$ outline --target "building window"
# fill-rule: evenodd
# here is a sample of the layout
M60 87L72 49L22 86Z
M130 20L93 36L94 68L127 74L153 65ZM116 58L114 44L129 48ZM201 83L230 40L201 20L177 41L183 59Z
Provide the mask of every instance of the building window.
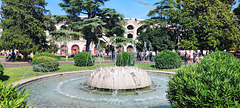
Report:
M128 26L127 27L128 30L133 30L135 28L131 25L130 25Z
M133 35L132 34L128 34L128 38L133 38Z

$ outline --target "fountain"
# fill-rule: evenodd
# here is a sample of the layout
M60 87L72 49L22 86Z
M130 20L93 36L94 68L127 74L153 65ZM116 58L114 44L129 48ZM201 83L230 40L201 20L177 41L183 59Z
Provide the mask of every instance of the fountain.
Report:
M29 90L29 98L27 99L28 103L32 105L37 108L46 108L44 107L52 108L59 107L57 108L76 107L96 107L100 108L113 107L155 107L170 108L170 104L166 98L167 93L165 92L167 88L168 75L165 75L157 73L148 73L144 70L139 69L136 67L119 67L116 66L112 67L107 67L103 68L101 67L94 70L88 71L86 70L77 72L63 73L59 73L56 75L49 76L36 79L25 82L19 87L19 91L24 89Z
M29 98L27 99L28 103L32 105L37 108L46 108L44 107L53 108L67 108L86 107L90 108L95 107L102 108L102 107L106 108L111 107L111 108L118 107L153 107L170 108L170 104L166 98L167 93L165 92L167 88L168 75L156 73L149 73L149 77L151 80L153 86L126 90L122 90L123 94L120 93L122 89L104 89L92 87L86 84L90 75L91 78L91 73L97 73L95 70L90 73L85 71L77 73L68 74L64 74L60 76L53 76L49 78L45 78L35 81L30 82L24 85L20 86L21 90L25 89L29 91ZM90 88L87 90L83 89L82 86L86 86L84 88ZM127 84L123 79L122 83ZM138 82L134 84L139 84L139 82ZM102 69L103 70L107 68Z
M114 89L112 90L119 89L133 89L149 87L151 85L152 85L151 81L147 73L148 72L141 71L136 67L109 67L105 68L99 68L95 71L91 73L88 79L87 84L92 87L107 89ZM122 83L125 82L127 83Z

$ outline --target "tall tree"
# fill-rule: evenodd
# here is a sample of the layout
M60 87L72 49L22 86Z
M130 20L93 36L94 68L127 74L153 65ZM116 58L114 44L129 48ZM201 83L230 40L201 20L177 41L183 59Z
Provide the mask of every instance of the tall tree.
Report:
M147 27L145 32L141 32L137 39L138 39L137 48L142 51L145 49L143 49L144 47L144 43L146 43L147 47L148 50L149 48L150 47L154 48L151 50L157 51L161 51L165 49L170 49L170 50L174 48L176 44L174 42L169 35L170 32L173 32L171 31L170 31L165 27ZM151 46L149 46L150 44Z
M111 37L109 36L114 36L114 34L117 36L123 37L125 30L126 29L122 26L127 22L125 22L124 17L122 14L118 13L117 13L115 9L107 8L103 8L100 13L99 15L102 20L104 23L103 28L104 26L104 34L106 34L106 36Z
M48 4L43 0L2 0L2 7L1 5L2 12L1 14L2 18L1 25L3 30L0 42L2 49L16 49L27 52L28 51L37 51L48 47L46 39L46 35L45 30L51 30L53 22L49 15L47 15L49 11L44 8Z
M99 7L104 4L105 1L109 1L107 0L63 0L63 3L59 3L59 4L68 15L67 16L68 21L65 25L69 25L72 30L78 32L82 32L84 36L83 36L86 40L86 49L87 53L89 51L90 43L93 41L95 41L96 43L97 39L96 28L99 28L99 24L100 24L99 20L91 18L95 18L99 13L100 8ZM90 20L84 21L82 20L80 16L80 15L84 14L87 15L87 18L85 18ZM62 19L63 18L58 16L58 19ZM91 23L92 24L87 24L87 22ZM92 27L94 28L91 28Z
M154 11L159 13L159 17L166 16L165 19L169 21L176 26L175 30L179 30L179 36L182 41L178 44L183 48L193 49L197 49L204 50L202 49L217 50L222 50L226 49L228 50L237 48L239 44L239 27L236 22L233 18L233 14L231 11L231 6L235 2L231 0L197 0L199 1L193 0L165 0L163 1L172 5L166 5L171 8L163 9L159 8L159 9ZM160 8L163 7L162 4L158 4Z
M89 51L90 44L93 40L96 44L99 35L102 35L102 30L108 36L113 36L113 34L118 34L116 35L122 36L124 32L124 30L121 24L124 22L123 17L122 15L118 13L113 9L108 8L100 9L100 6L104 5L105 2L110 0L63 0L64 3L62 3L58 4L69 14L67 15L68 23L65 23L70 26L72 30L78 32L82 32L84 39L86 39L86 51ZM88 16L86 18L82 18L79 16L83 14ZM57 17L59 18L57 19L62 19L67 17Z

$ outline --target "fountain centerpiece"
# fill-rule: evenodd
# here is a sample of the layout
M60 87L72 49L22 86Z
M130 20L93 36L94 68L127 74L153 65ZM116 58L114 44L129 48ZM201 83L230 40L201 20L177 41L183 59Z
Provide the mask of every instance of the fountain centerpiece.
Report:
M147 72L141 70L136 67L108 67L104 68L100 67L91 73L87 81L87 85L92 87L104 89L122 90L143 88L148 87L152 85L152 82L147 73Z

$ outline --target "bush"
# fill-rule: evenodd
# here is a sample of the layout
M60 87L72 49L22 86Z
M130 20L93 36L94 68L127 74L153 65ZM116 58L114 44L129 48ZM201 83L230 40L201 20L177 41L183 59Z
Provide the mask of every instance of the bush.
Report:
M36 53L33 58L34 59L41 56L45 56L52 57L58 60L60 59L60 57L52 54L53 53L49 53L43 52L45 53Z
M129 52L122 52L119 54L118 55L116 59L116 65L119 66L133 66L135 63L135 58L133 54Z
M172 107L178 107L199 108L203 108L201 107L210 108L214 108L218 107L225 108L233 107L238 108L240 107L240 69L240 64L239 60L234 57L233 55L226 52L216 52L204 57L201 62L195 65L186 66L176 72L176 74L172 77L168 83L169 88L167 92L168 93L167 97L172 105Z
M32 63L33 71L36 72L49 72L56 71L58 69L59 63L57 59L50 57L45 56L42 56L38 57L34 59L33 59Z
M0 61L0 79L1 77L2 76L4 72L3 73L4 68L2 63Z
M28 92L22 91L20 92L16 90L16 86L14 86L10 85L10 86L6 83L4 83L0 81L0 108L26 108L30 107L25 100L28 96Z
M76 54L74 57L75 66L81 66L79 67L86 66L93 66L95 62L95 57L89 53L87 52L83 52Z
M180 56L175 52L173 52L169 50L165 50L161 52L160 52L154 57L155 63L155 67L161 69L169 69L178 68L182 66L182 60Z

